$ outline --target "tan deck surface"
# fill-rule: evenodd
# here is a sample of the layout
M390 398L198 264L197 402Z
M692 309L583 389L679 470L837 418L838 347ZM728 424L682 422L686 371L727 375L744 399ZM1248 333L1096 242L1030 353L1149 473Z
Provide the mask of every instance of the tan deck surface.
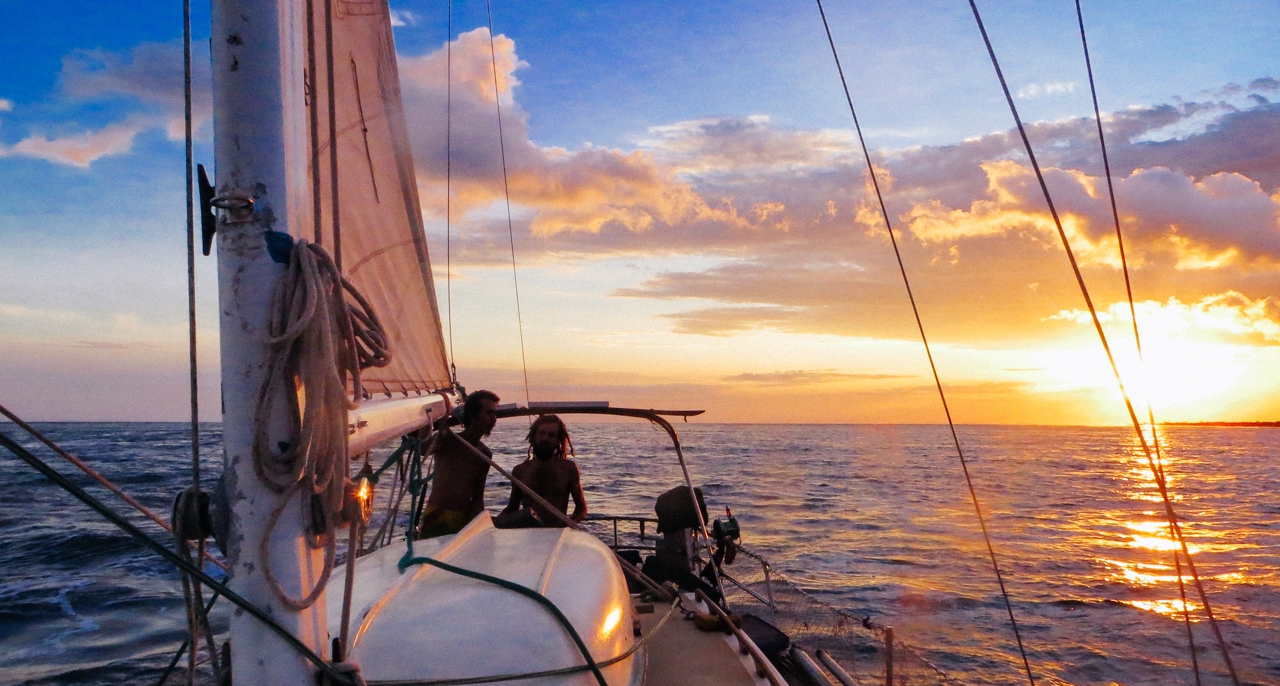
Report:
M699 631L691 621L686 621L677 612L647 644L647 665L646 686L753 686L756 682L733 648L726 642L724 634ZM660 604L654 613L637 615L641 621L643 635L647 635L658 623L666 612Z

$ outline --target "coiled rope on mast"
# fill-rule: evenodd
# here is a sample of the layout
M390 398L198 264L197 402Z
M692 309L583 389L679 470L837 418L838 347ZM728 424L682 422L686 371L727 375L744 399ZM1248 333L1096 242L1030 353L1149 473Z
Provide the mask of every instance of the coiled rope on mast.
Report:
M1130 276L1109 159L1085 28L1080 0L1075 0L1075 6L1094 113L1111 210L1121 263L1136 349L1140 368L1145 364ZM1174 550L1173 555L1190 655L1197 686L1202 683L1186 592L1185 583L1178 551ZM1155 462L1163 475L1163 459L1152 402L1148 396L1146 403L1152 442L1155 452ZM1170 537L1176 539L1175 533L1170 525Z
M1125 406L1159 490L1170 527L1191 573L1211 628L1233 683L1238 686L1239 680L1227 646L1212 611L1209 600L1194 564L1169 494L1163 470L1156 460L1124 383L1100 320L1042 172L991 43L975 1L969 0L971 9L1032 166L1082 295L1124 401Z
M821 0L816 1L864 157L883 221L891 242L917 326L947 421L954 447L958 456L993 569L1008 615L1027 678L1031 686L1035 683L1009 596L991 539L981 506L954 423L947 400L913 293L908 276L864 136L861 130L849 89Z
M273 289L267 324L268 364L256 405L253 450L253 467L262 483L281 497L271 515L259 546L265 577L280 602L299 611L313 604L323 590L334 565L336 528L341 522L345 484L349 481L350 461L348 453L347 413L351 406L345 378L350 374L354 398L362 397L360 370L390 363L385 332L368 302L338 272L335 264L322 247L300 238L291 248L289 262ZM326 538L325 566L315 587L301 600L288 595L273 576L270 564L270 534L290 499L301 491L304 516L311 524L309 533ZM288 397L292 441L277 454L270 443L268 430L276 397ZM357 303L349 305L344 294L350 294Z

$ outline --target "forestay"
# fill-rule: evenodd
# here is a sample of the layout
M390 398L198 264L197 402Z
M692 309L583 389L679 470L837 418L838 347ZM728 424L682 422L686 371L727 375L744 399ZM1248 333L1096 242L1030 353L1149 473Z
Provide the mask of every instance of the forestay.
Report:
M426 392L449 387L450 380L406 127L387 0L307 0L311 15L304 39L307 58L306 106L307 131L293 131L298 150L308 150L308 187L290 189L310 201L295 204L304 212L289 228L294 235L322 244L334 257L346 278L369 300L387 332L392 358L389 366L364 370L362 382L366 395Z

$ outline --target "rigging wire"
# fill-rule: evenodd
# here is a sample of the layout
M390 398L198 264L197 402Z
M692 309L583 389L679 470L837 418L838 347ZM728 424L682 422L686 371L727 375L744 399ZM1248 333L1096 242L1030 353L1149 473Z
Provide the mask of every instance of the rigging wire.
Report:
M1123 238L1105 138L1100 112L1080 0L1075 0L1075 6L1094 112L1111 209L1117 240L1137 354L1140 368L1145 363ZM1201 686L1201 677L1191 623L1179 553L1175 550L1173 556L1182 604L1184 620L1196 685ZM1156 456L1156 463L1163 475L1163 460L1152 403L1148 397L1146 402L1152 441ZM1175 536L1171 527L1170 536Z
M196 311L195 264L193 127L191 37L191 0L183 0L184 30L184 117L185 139L186 214L187 259L187 284L188 306L191 436L192 446L192 482L196 492L200 490L200 456Z
M192 495L199 501L201 493L197 339L195 274L194 183L191 0L182 0L183 28L184 149L186 216L189 373ZM203 607L201 584L193 577L183 574L182 582L186 604L190 648L187 678L189 683L193 680L199 648L199 640L202 632L207 634L210 659L215 675L221 679L222 673L213 634L209 627L207 612ZM193 557L187 538L188 532L182 532L175 515L174 533L178 550L190 563L205 558L205 542L202 531ZM185 493L178 496L175 507L184 500Z
M458 385L456 369L456 360L454 351L452 305L451 230L451 178L452 108L451 104L452 68L452 0L446 2L447 10L446 65L446 298L448 326L448 338L451 380L454 387Z
M303 657L336 683L354 686L352 678L318 655L288 630L275 621L270 614L255 605L206 573L201 569L154 539L33 454L11 439L8 435L0 431L0 446L5 448L63 489L184 573L190 575L245 611L263 624Z
M1027 677L1031 686L1035 683L1006 586L998 562L976 490L973 483L931 350L909 280L872 161L856 113L821 0L816 0L849 108L866 162L869 176L875 191L882 217L893 248L936 386L938 391L954 444L989 555L994 573L1000 589Z
M1020 135L1074 274L1124 401L1126 409L1148 462L1162 499L1169 524L1180 547L1204 607L1206 615L1233 683L1238 686L1239 680L1224 638L1213 614L1208 597L1191 556L1169 494L1163 470L1156 461L1121 375L1080 269L1019 114L974 0L968 0L973 14Z
M309 129L311 149L311 157L310 172L312 189L313 233L313 242L322 245L322 200L321 181L319 173L320 161L317 94L314 1L307 0L305 9L307 13L306 26L307 39L306 46L308 65L304 80L309 116Z
M331 197L331 217L333 236L333 258L338 272L342 273L342 255L340 231L340 207L337 144L336 107L334 53L334 36L332 0L324 0L325 20L325 37L327 84L329 164Z
M0 413L29 435L45 445L65 460L92 478L123 501L158 525L167 532L172 532L171 525L87 464L68 452L3 405L0 405ZM229 568L227 563L206 551L203 558L226 572Z
M496 63L496 54L494 46L491 0L486 0L489 32L489 42L493 80L503 178L514 290L524 386L527 407L531 400L520 301L513 227L507 166L505 154L505 147Z
M170 675L176 667L177 663L181 657L185 653L190 642L190 637L187 637L176 652L168 665L156 682L156 686L164 686L167 682ZM205 606L206 617L220 596L219 592L215 591L208 602Z

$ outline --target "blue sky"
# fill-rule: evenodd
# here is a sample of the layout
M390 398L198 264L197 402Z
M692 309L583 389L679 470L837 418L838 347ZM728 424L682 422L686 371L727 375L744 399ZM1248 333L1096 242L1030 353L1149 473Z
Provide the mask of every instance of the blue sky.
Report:
M669 3L508 3L493 6L495 31L509 38L518 86L505 94L518 157L544 176L560 167L554 148L598 179L623 160L648 176L652 194L612 185L641 199L574 208L529 181L516 199L533 371L546 396L602 394L661 404L665 393L728 407L718 419L761 419L747 409L772 390L759 375L809 386L851 405L897 392L884 412L833 413L830 421L934 420L895 285L873 226L854 224L856 244L838 249L862 196L847 113L815 5L809 2ZM181 141L173 135L181 6L178 2L3 3L0 48L6 72L0 86L0 308L0 400L44 418L182 418L185 311ZM868 141L900 184L890 208L910 233L921 280L956 379L984 406L1015 407L1028 392L1047 401L1029 421L1047 421L1071 402L1111 402L1103 382L1084 388L1053 375L1014 380L1006 369L1070 365L1077 357L1023 363L1066 341L1090 343L1055 313L1080 306L1067 287L1036 274L1065 266L1020 208L980 205L1008 178L989 164L1021 157L999 141L1011 122L966 2L828 2L827 9ZM1117 176L1132 176L1135 230L1149 231L1154 248L1138 275L1139 296L1197 323L1228 305L1253 339L1222 342L1246 369L1272 364L1271 305L1278 284L1268 244L1258 247L1207 217L1236 210L1252 236L1277 231L1266 209L1277 187L1264 172L1271 149L1246 162L1276 115L1268 78L1280 76L1280 2L1085 2L1102 109L1132 137L1115 143L1133 162ZM1090 103L1071 2L980 2L980 6L1025 120L1039 122L1064 180L1098 175L1088 149ZM465 255L454 273L464 365L478 384L512 388L514 330L489 322L509 319L512 297L496 257L482 249L494 230L494 178L461 179L481 201L456 218ZM428 225L438 271L442 224L432 205L440 180L431 142L441 122L430 82L405 83ZM446 39L443 1L396 0L397 46L403 63L428 76ZM202 259L199 276L206 407L217 407L214 260ZM1200 419L1211 401L1247 397L1225 411L1239 415L1280 410L1260 400L1274 389L1231 386L1170 409ZM837 269L860 273L848 294L864 310L806 295L784 279L803 272L820 284ZM983 319L975 303L996 302L1010 289L1056 294L1015 304L1017 327ZM1101 233L1089 228L1102 290L1109 305L1118 292ZM484 3L454 1L454 38L486 24ZM1188 219L1155 217L1171 203L1155 192L1185 182ZM208 37L208 5L194 4L194 31L201 56ZM1113 421L1109 410L1067 412L1065 422ZM980 272L1011 274L1002 286L978 287L968 279ZM212 159L206 125L196 141L197 161ZM995 410L968 415L974 421L1021 420ZM456 59L488 59L458 43ZM1202 209L1227 193L1235 204ZM1237 176L1196 187L1217 172ZM120 394L146 399L122 408Z

